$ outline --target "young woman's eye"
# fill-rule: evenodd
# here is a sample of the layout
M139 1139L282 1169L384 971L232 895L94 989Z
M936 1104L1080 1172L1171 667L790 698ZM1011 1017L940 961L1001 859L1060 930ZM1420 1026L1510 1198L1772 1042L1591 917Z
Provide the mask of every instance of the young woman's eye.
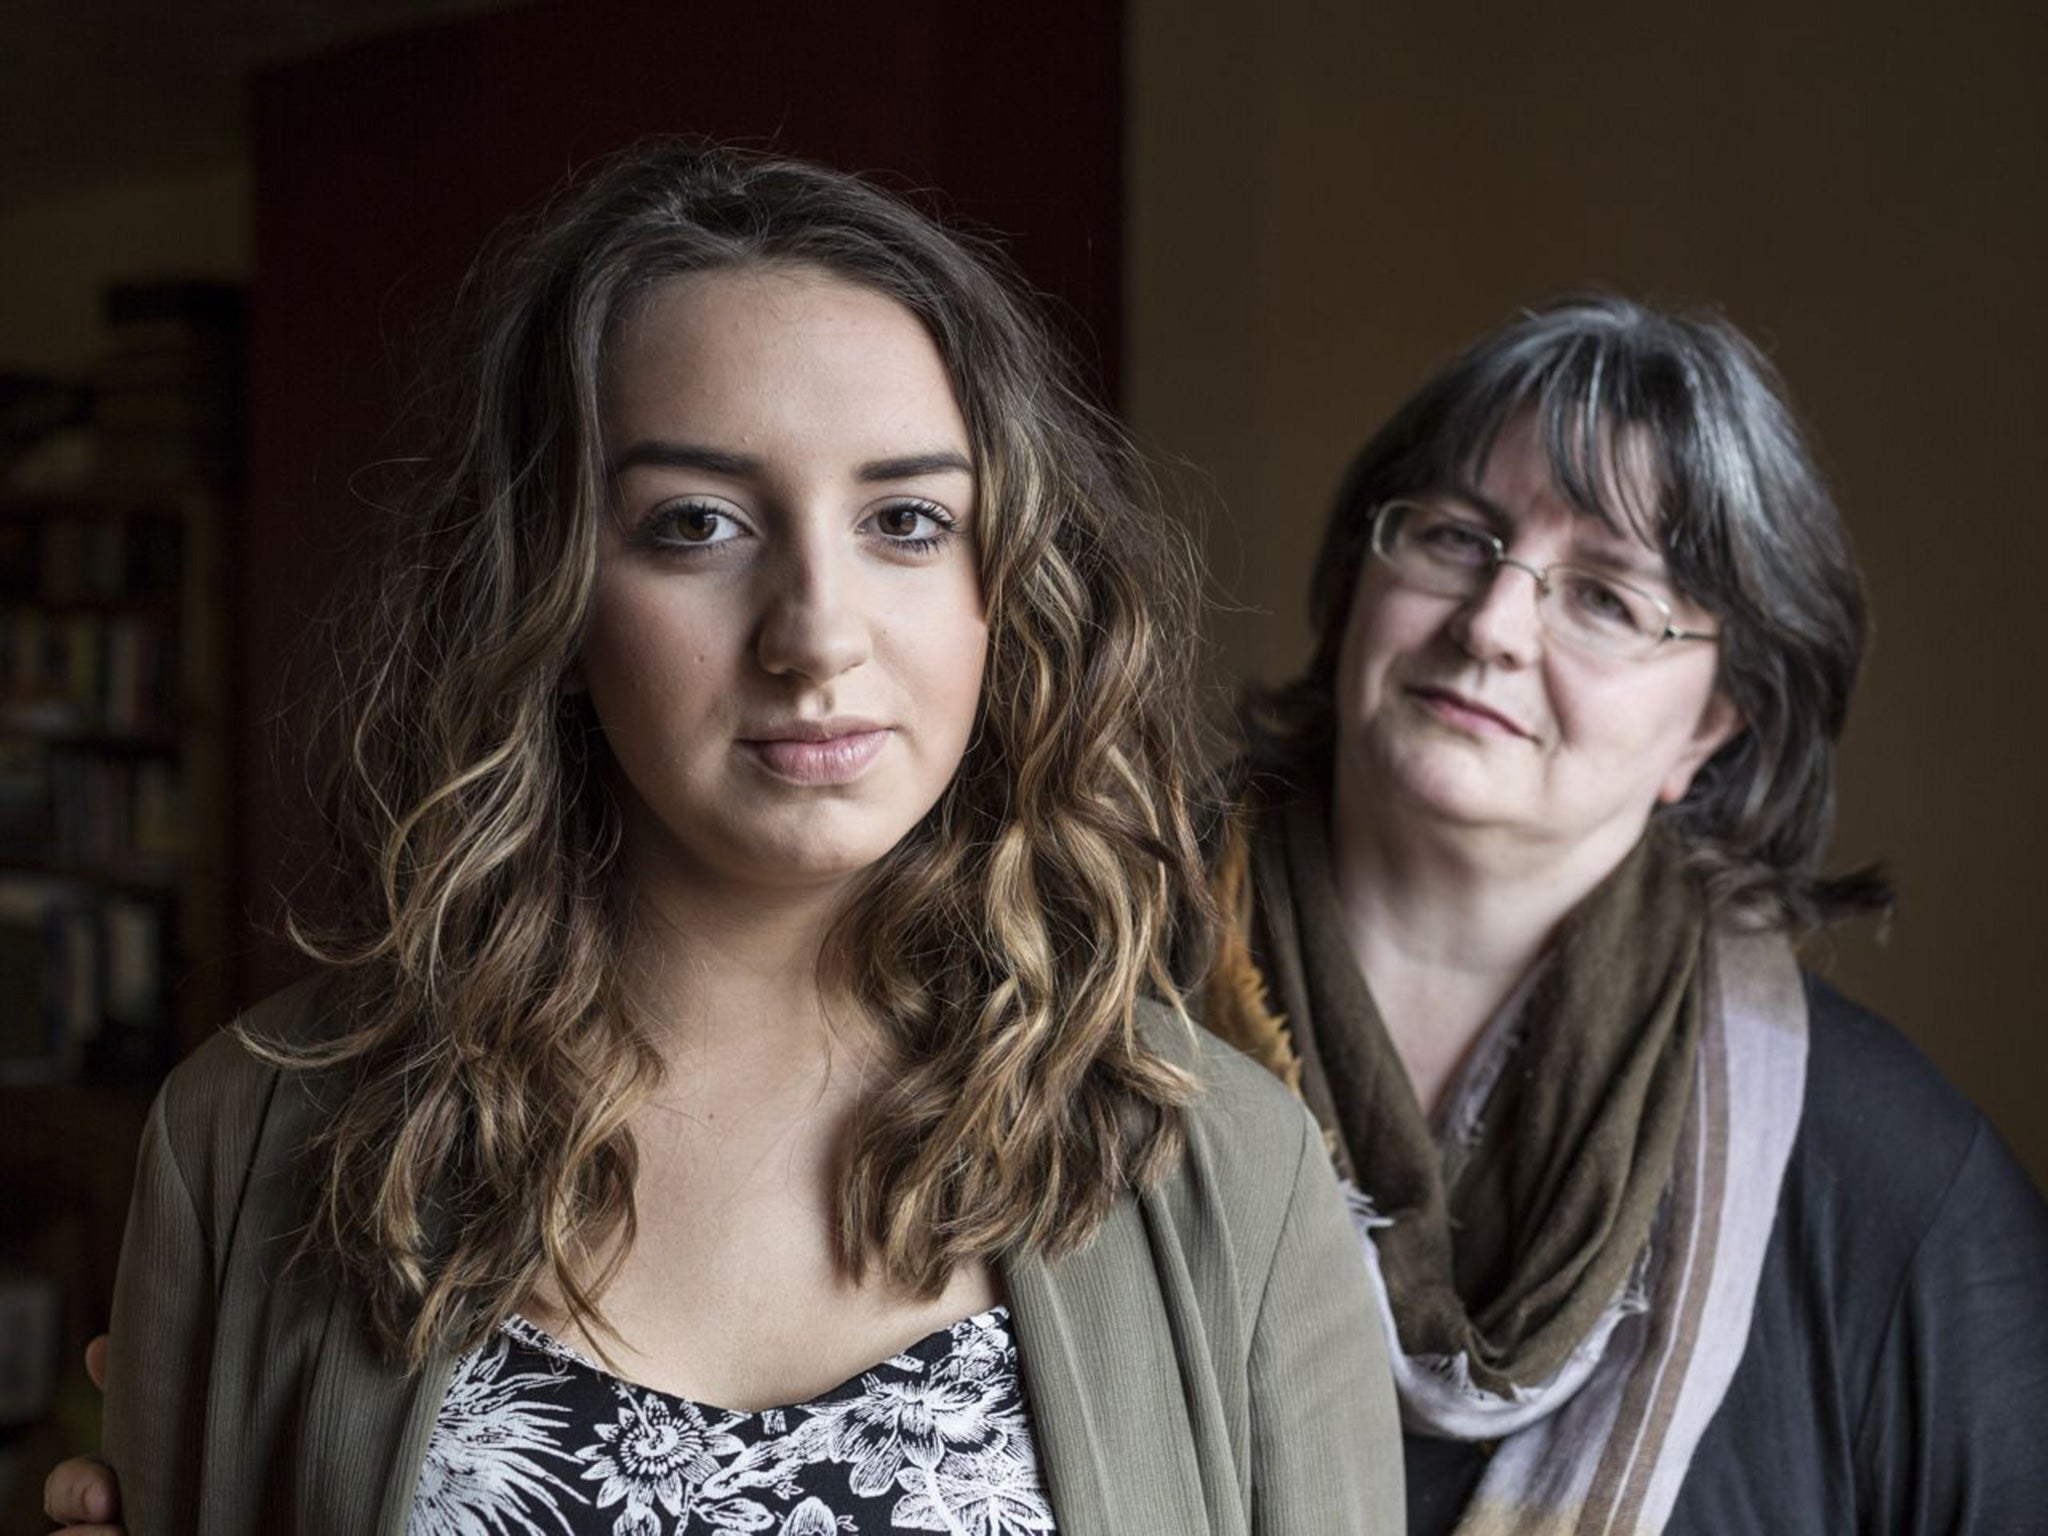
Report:
M665 504L653 510L643 527L643 536L647 542L664 549L691 550L704 549L731 542L743 534L744 528L731 513L711 503L684 500Z
M892 546L920 553L933 549L954 533L955 525L949 515L934 503L912 500L889 502L869 518L870 527Z

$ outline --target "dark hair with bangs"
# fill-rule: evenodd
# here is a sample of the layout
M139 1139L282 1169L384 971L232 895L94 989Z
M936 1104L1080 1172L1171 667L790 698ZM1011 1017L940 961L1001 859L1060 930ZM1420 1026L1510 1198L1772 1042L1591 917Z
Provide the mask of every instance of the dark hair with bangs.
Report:
M1342 481L1311 577L1310 608L1317 649L1301 677L1253 700L1247 715L1254 764L1291 778L1323 771L1333 744L1337 661L1378 507L1389 500L1472 485L1505 426L1533 410L1558 490L1578 512L1662 549L1676 588L1719 620L1719 684L1746 724L1700 771L1683 801L1658 812L1681 836L1717 910L1743 921L1808 929L1889 905L1890 885L1875 867L1832 878L1820 873L1833 818L1833 761L1869 632L1864 593L1845 527L1770 362L1730 323L1717 315L1665 313L1610 295L1566 298L1481 338L1428 381L1364 446ZM1644 467L1656 498L1653 506L1617 505L1613 488L1641 484Z

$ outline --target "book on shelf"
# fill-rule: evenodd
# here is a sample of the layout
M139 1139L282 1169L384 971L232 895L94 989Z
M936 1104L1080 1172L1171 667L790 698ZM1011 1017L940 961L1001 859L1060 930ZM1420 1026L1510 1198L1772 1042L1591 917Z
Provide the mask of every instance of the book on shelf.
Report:
M49 734L92 732L146 736L167 736L176 721L179 685L177 605L182 529L175 515L142 513L115 518L54 514L0 519L0 728ZM16 536L26 526L34 537Z
M65 1291L58 1277L24 1266L0 1260L0 1434L31 1423L48 1411L59 1381L59 1341L63 1335Z
M59 1081L89 1070L94 1076L146 1076L166 1065L174 1051L169 1007L170 913L165 899L99 890L65 879L0 876L0 1081Z
M0 615L0 727L55 736L83 732L159 737L172 733L179 712L175 615L144 612L86 612L25 606Z
M180 776L174 763L158 759L115 758L61 750L48 752L51 838L44 855L60 867L97 870L139 882L174 878L177 857L183 853Z
M127 516L64 516L61 501L39 518L10 518L0 532L0 597L29 598L48 604L100 601L176 600L179 590L182 529L175 511L141 509Z

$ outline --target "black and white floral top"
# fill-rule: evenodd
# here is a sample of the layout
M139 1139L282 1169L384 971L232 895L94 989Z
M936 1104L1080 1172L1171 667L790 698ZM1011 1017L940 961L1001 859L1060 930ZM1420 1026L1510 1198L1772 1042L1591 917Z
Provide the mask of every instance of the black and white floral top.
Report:
M518 1316L458 1363L436 1419L415 1494L408 1536L681 1536L767 1533L771 1536L833 1536L900 1531L945 1532L957 1536L1019 1536L1056 1531L1025 1409L1006 1306L942 1329L822 1396L798 1406L745 1413L710 1407L624 1382Z

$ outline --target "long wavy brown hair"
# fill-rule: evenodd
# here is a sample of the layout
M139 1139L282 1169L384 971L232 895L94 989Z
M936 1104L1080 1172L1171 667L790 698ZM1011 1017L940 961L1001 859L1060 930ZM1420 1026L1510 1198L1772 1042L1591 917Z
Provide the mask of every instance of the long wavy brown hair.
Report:
M687 273L769 264L813 267L895 299L923 322L950 372L976 457L980 570L991 638L974 741L940 802L862 882L827 943L826 966L882 1029L900 1067L863 1108L839 1198L839 1244L852 1270L931 1296L960 1264L1025 1250L1056 1256L1087 1240L1121 1193L1156 1178L1179 1156L1193 1083L1140 1032L1146 995L1181 1013L1168 947L1210 913L1190 814L1201 748L1193 692L1196 562L1127 441L1078 386L1069 359L999 254L945 231L893 194L829 169L694 143L654 142L601 165L483 257L432 401L441 434L401 507L408 528L356 629L358 660L335 715L328 797L338 874L331 910L291 930L328 976L314 1036L250 1042L272 1059L319 1076L328 1113L310 1156L317 1197L307 1242L360 1286L378 1335L409 1363L475 1343L539 1288L587 1329L605 1330L600 1298L635 1236L633 1114L665 1070L618 977L632 900L618 877L619 816L607 788L606 751L582 694L562 687L591 603L599 521L611 503L597 423L604 348L652 287Z

